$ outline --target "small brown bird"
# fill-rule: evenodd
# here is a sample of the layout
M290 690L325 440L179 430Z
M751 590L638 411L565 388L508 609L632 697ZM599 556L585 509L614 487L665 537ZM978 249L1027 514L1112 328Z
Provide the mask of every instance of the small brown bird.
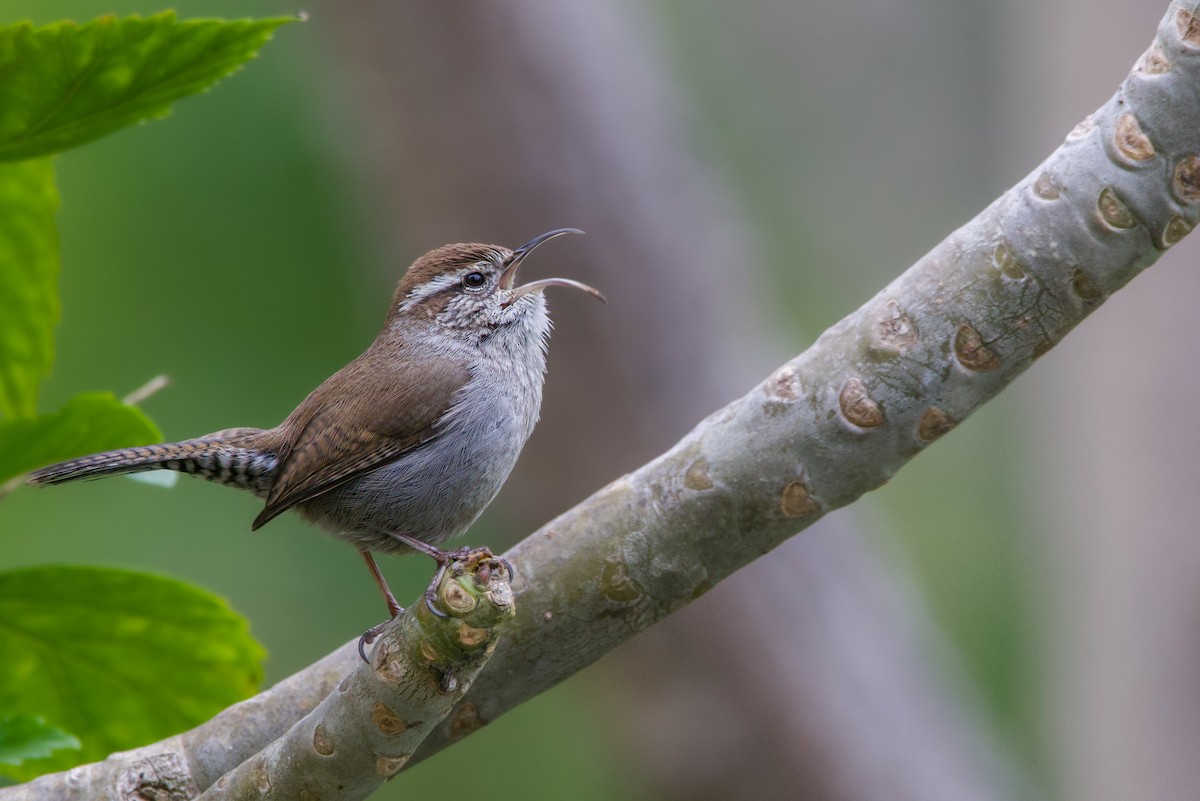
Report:
M596 289L568 278L548 278L514 287L518 267L535 248L560 235L583 232L569 228L550 231L513 250L488 244L456 244L439 247L416 260L400 280L382 331L363 353L316 388L280 425L272 429L234 428L179 442L125 449L88 456L42 468L29 476L29 484L42 485L155 469L176 470L249 491L266 501L251 527L256 530L289 508L359 549L394 616L401 611L371 553L421 550L445 565L449 555L435 545L463 533L498 493L539 417L550 323L542 290L550 286L569 286L604 300Z

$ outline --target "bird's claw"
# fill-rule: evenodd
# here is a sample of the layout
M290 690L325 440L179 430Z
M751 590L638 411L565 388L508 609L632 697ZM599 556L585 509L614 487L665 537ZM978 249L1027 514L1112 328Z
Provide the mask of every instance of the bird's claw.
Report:
M378 634L378 626L367 630L359 638L357 647L359 655L363 662L369 664L370 661L366 653L366 647L372 644Z
M495 557L503 566L507 574L507 579L511 582L515 576L515 572L510 562L502 556Z
M366 630L359 638L357 647L359 655L362 661L369 664L370 660L366 652L366 648L374 643L376 639L390 622L404 612L404 608L399 608L394 615L388 620L374 626Z
M511 563L503 557L498 557L487 547L462 547L451 550L442 550L423 542L422 551L429 554L438 563L438 568L424 595L425 606L434 617L449 618L448 614L437 605L438 590L447 570L451 570L454 577L461 575L473 566L484 560L494 560L501 563L510 581L515 574ZM366 647L373 644L386 625L386 621L363 632L358 642L358 653L363 661L369 663ZM398 608L394 617L403 612L403 608ZM486 573L481 572L486 582Z
M440 618L447 618L450 616L437 607L432 588L425 593L425 604L427 609L434 615Z

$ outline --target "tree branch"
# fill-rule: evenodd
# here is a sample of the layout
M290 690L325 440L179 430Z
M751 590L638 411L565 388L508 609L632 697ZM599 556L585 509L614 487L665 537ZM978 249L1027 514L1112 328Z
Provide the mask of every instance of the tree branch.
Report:
M789 28L811 15L776 5L735 23L740 12L701 2L664 15L656 6L608 0L585 3L412 0L347 0L346 12L330 19L339 41L337 56L350 73L365 146L353 150L377 228L387 241L380 265L401 262L417 244L464 236L505 239L544 220L563 220L592 232L556 256L577 277L602 283L614 305L593 309L573 298L554 299L558 312L542 418L491 517L504 522L505 537L528 531L668 448L699 419L730 401L789 356L765 309L763 282L789 265L766 266L760 256L772 238L745 219L746 205L721 165L702 152L727 136L757 138L737 125L710 141L710 84L703 63L737 57L745 47L760 48L774 68L762 74L744 62L721 80L756 80L821 58L796 37L763 41L763 29ZM602 670L571 691L623 729L616 755L634 781L665 800L752 794L756 785L775 795L844 801L874 798L870 776L883 783L892 800L1013 799L1019 771L981 714L979 688L956 678L953 650L878 546L881 522L859 504L731 577L706 598L607 656ZM790 96L752 102L776 128L822 93L799 81ZM853 27L856 47L881 53L896 45L894 29L877 14ZM933 106L956 103L953 93L906 102L893 121L937 123ZM916 178L915 163L899 169L911 178L862 200L855 220L871 219ZM790 591L762 606L764 576L791 575ZM675 660L670 671L659 670L662 654L679 654L702 642L705 660ZM752 661L738 658L787 627L790 638ZM920 0L894 0L893 12L925 20ZM728 759L697 759L697 754L733 744L740 750ZM487 136L463 124L463 109L490 123ZM841 110L816 125L827 129L862 113ZM504 204L475 188L504 186ZM486 72L463 52L488 52ZM697 722L720 718L721 738ZM768 698L754 675L774 675ZM836 264L807 250L801 262ZM850 188L831 188L833 207ZM514 751L493 737L489 751ZM811 276L815 287L835 280Z
M450 715L459 725L437 727L416 755L425 757L575 672L823 516L886 482L901 466L995 395L1114 292L1192 230L1200 212L1200 3L1175 1L1161 24L1155 41L1111 100L1079 125L1043 164L858 310L825 332L808 351L779 368L749 394L707 418L665 455L614 482L537 532L506 554L516 569L521 611L488 666ZM328 691L330 673L350 668L355 657L349 644L276 688L233 709L256 706L264 722L247 718L237 732L247 742L267 743L277 736L281 718ZM71 790L85 782L113 782L131 759L209 760L195 776L214 776L246 760L246 747L224 750L182 736L64 774L58 786ZM8 789L0 799L48 797Z
M513 597L505 568L486 551L475 554L443 571L434 603L417 602L388 626L372 653L370 666L360 665L312 712L255 757L245 761L200 795L201 801L222 801L312 798L352 800L364 798L401 769L432 729L447 716L493 653L500 627L514 615Z
M112 755L103 762L44 777L0 793L7 799L87 798L96 801L122 801L129 798L232 800L317 798L349 800L365 798L401 769L428 733L446 717L494 652L497 638L514 613L514 600L506 567L486 551L475 551L440 573L432 601L420 600L384 627L367 665L357 658L357 641L304 672L305 680L289 679L271 690L230 709L194 731L136 751ZM263 748L262 734L286 725L291 727ZM218 779L213 770L218 767L232 768ZM464 726L461 712L449 725Z
M605 488L529 537L507 554L517 570L523 613L468 698L485 722L557 683L829 512L882 485L903 465L1005 387L1106 299L1190 231L1200 216L1200 4L1173 1L1153 43L1111 100L1078 125L1043 164L905 272L872 300L825 332L808 351L781 367L753 391L703 421L668 453ZM417 755L425 756L450 742L434 733Z

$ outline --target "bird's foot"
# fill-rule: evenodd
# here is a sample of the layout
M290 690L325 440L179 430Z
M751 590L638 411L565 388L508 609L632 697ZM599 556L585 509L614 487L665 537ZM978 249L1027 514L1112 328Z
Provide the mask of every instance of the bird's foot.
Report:
M390 619L368 629L360 637L358 643L358 652L361 659L368 664L370 661L365 649L374 643L376 639L393 619L404 612L404 609L398 607L397 610Z
M438 591L447 571L455 578L474 569L480 580L486 581L490 570L487 564L480 565L481 562L500 561L511 575L511 570L506 560L498 560L488 547L463 547L452 550L434 549L440 552L434 557L439 566L425 592L425 603L430 612L439 617L448 617L437 605Z
M467 571L474 569L484 560L498 561L512 578L513 572L510 564L506 559L496 557L488 547L462 547L450 550L445 550L422 540L402 532L391 532L390 536L413 550L424 554L435 560L439 567L426 592L426 601L431 611L440 616L446 616L435 607L436 590L448 569L452 570L452 576L458 576ZM484 572L480 579L487 581L488 569L486 565L481 568Z
M505 572L508 581L515 575L511 564L502 557L498 557L487 547L462 547L450 550L445 550L404 533L394 532L390 536L413 550L427 555L437 561L438 567L424 594L424 601L429 613L444 619L449 616L439 605L438 592L447 572L453 579L473 570L478 581L486 583L491 579L493 570L500 569ZM405 611L395 603L369 553L363 553L384 594L394 618ZM360 638L358 647L360 656L367 662L366 647L372 644L387 624L386 621L364 632Z

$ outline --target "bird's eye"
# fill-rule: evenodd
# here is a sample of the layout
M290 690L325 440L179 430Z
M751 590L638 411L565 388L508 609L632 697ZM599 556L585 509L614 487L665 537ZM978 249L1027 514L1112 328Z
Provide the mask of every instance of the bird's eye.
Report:
M484 274L477 271L473 271L463 276L462 281L462 286L467 289L478 289L484 286L487 280Z

